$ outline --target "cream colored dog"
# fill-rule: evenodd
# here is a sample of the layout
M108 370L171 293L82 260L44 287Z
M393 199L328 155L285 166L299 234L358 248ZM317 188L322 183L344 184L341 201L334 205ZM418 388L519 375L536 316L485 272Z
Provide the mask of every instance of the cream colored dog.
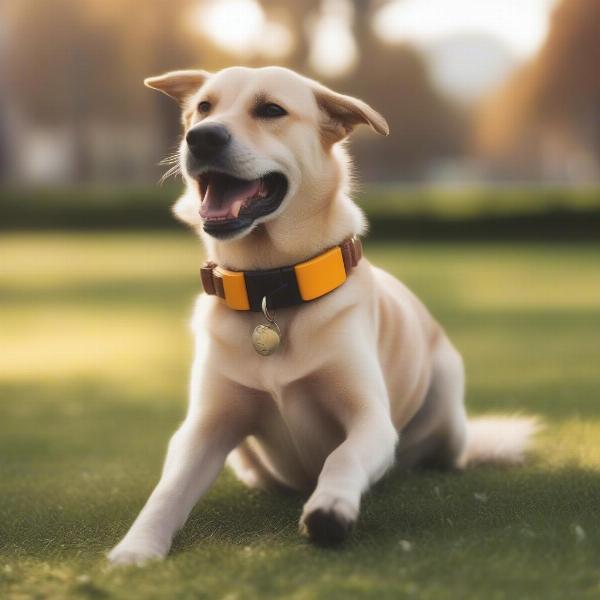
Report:
M115 564L139 563L167 555L175 532L183 526L192 508L219 474L226 460L243 482L250 486L283 487L310 493L300 518L300 529L315 542L336 542L344 538L358 517L361 495L395 463L405 467L431 463L455 469L479 461L519 462L535 425L532 420L499 418L468 422L463 404L464 382L462 358L423 305L404 285L363 258L339 288L317 300L276 312L283 343L272 356L257 355L250 341L254 327L265 320L262 313L232 310L218 297L200 294L192 322L198 346L192 372L188 415L170 443L161 479L126 536L108 555ZM182 106L185 137L180 148L180 163L187 190L174 207L175 213L199 232L210 260L232 271L261 270L297 264L365 231L365 217L349 196L349 160L342 142L357 124L366 124L379 134L389 134L385 119L364 102L338 93L282 67L254 69L234 67L213 74L202 71L177 71L146 80L146 85L174 97Z

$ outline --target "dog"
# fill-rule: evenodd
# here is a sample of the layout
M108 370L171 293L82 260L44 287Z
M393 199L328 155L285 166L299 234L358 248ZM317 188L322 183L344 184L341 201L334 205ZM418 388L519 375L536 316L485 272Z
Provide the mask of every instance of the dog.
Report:
M178 153L186 190L173 208L177 217L199 232L209 260L202 270L205 293L198 297L192 322L196 342L188 414L170 441L161 479L127 534L107 556L113 564L138 564L167 556L174 535L227 463L242 482L251 487L297 490L308 495L300 519L300 531L316 544L335 544L345 539L359 516L360 497L395 464L405 469L427 464L459 470L477 462L520 463L537 423L526 417L497 417L468 421L464 405L464 371L461 356L426 308L403 284L362 257L359 238L366 230L366 218L350 197L351 167L345 141L356 126L366 125L382 136L390 133L385 119L364 101L337 93L315 81L281 67L250 68L234 67L211 73L201 70L174 71L145 80L145 85L168 95L181 104L184 135Z

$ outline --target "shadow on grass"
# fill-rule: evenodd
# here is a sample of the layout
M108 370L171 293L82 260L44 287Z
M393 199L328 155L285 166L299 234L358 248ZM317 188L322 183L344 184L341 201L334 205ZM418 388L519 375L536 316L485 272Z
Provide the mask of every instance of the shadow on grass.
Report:
M551 537L558 544L575 535L574 527L600 535L600 524L596 524L600 506L600 472L573 467L567 467L554 471L537 471L534 466L512 469L477 468L462 474L436 471L393 472L364 499L359 522L349 541L336 549L316 549L320 552L351 552L363 547L392 548L405 539L416 546L434 542L448 543L453 539L468 537L484 541L508 535L528 540ZM222 484L197 506L187 524L177 537L173 549L174 554L184 553L207 544L245 546L279 543L299 543L297 523L304 498L299 495L286 495L268 492L247 491L238 484L231 484L231 476L227 476L228 485Z
M0 411L0 548L5 555L24 555L42 558L84 556L93 559L118 541L138 513L159 476L167 440L183 414L183 405L156 398L128 398L132 403L114 401L117 390L88 380L62 386L3 386L0 395L39 399L27 409L15 402ZM545 551L547 544L560 548L566 540L575 541L575 527L580 527L595 546L600 538L600 472L574 465L556 469L547 468L541 457L524 467L512 469L478 468L460 474L435 471L393 472L364 499L360 520L350 541L336 552L316 550L341 557L357 553L367 561L385 551L401 552L402 539L417 549L435 545L473 544L485 548L499 541L533 545ZM310 546L298 537L297 524L303 501L301 496L247 490L226 472L192 513L191 518L175 540L173 552L177 556L198 552L240 550L246 547L276 548L284 552ZM63 398L81 398L79 402L64 403ZM592 404L583 408L592 415ZM544 441L544 452L552 448Z
M510 470L479 468L463 474L422 471L391 474L364 499L359 522L349 541L335 550L315 549L319 552L347 553L370 547L381 549L397 548L403 539L418 547L432 543L449 544L459 539L477 540L485 546L497 538L514 537L523 541L546 540L559 545L574 537L574 527L579 526L600 550L600 472L569 466L556 471L539 471L527 467ZM131 463L132 472L122 475L106 468L102 480L89 479L74 495L71 482L65 483L64 493L48 492L44 486L20 486L12 503L5 498L0 506L1 552L47 558L58 553L63 557L101 552L117 542L126 531L141 508L152 486L152 474L146 469L136 470ZM304 498L300 495L250 491L225 474L206 497L202 499L175 540L172 553L177 555L200 549L225 547L238 548L308 544L299 538L297 524Z
M92 489L68 498L45 496L43 487L32 485L9 510L0 503L0 556L12 561L17 558L42 561L42 565L71 564L75 572L91 573L95 589L120 592L114 597L225 597L228 589L238 590L238 597L289 597L299 589L306 598L405 598L404 590L423 589L433 594L439 587L447 592L421 597L452 598L484 598L490 589L506 591L494 597L560 598L577 596L578 590L597 588L595 568L600 547L600 472L573 467L544 472L534 465L513 470L479 469L460 474L434 472L392 473L365 498L360 521L350 541L337 549L317 549L298 536L297 527L302 497L248 491L226 474L196 508L176 540L168 562L114 573L105 570L104 553L121 538L135 517L151 487L149 473L144 468L119 477L121 493L114 494L113 473L106 469ZM129 456L122 468L131 469L136 461ZM62 501L62 510L57 512L57 499ZM73 584L79 592L82 584Z

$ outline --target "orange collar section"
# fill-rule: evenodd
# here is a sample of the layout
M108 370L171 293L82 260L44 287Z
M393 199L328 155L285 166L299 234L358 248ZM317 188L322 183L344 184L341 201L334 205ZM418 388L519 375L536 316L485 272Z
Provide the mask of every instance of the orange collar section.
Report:
M263 298L267 297L267 306L271 309L283 308L302 304L320 298L341 286L362 257L362 244L358 238L354 237L345 240L339 245L329 249L315 257L296 265L263 271L231 271L210 262L205 263L201 269L201 280L206 294L219 296L224 299L227 306L233 310L261 312Z

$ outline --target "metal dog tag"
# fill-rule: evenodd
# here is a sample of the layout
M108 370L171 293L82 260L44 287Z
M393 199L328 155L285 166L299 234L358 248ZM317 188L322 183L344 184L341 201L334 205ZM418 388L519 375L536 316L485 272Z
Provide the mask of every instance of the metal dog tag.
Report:
M252 343L257 353L264 356L268 356L274 353L277 349L280 343L280 336L277 330L270 324L258 324L254 330L252 336Z
M263 356L268 356L274 353L280 345L281 337L280 329L274 317L268 310L266 302L266 296L262 301L262 311L268 323L256 325L252 335L252 343L254 348L257 353Z

